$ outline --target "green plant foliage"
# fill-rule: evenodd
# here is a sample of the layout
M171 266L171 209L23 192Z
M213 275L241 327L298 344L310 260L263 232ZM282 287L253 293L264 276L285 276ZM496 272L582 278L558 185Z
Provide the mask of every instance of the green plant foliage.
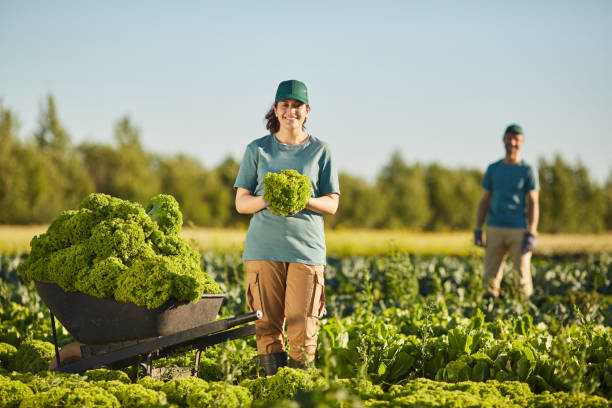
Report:
M306 206L308 199L312 194L312 186L308 176L300 174L298 171L291 169L282 170L278 173L269 172L264 176L263 183L265 187L264 198L270 205L270 209L276 213L285 216L303 210Z
M0 403L2 407L11 408L17 408L22 400L34 395L31 389L26 385L19 381L14 381L4 378L0 378Z
M150 218L140 205L103 194L91 194L82 201L77 210L64 211L51 225L46 232L32 239L30 257L17 268L25 280L53 280L68 291L78 291L99 297L113 297L118 300L152 308L159 307L171 298L181 301L197 301L203 293L221 293L221 289L200 267L199 256L178 233L182 222L177 202L171 196L161 195L153 198L147 207L154 219Z
M113 380L111 381L100 381L95 383L95 385L106 390L111 394L115 396L120 403L122 408L136 408L144 406L153 406L166 405L167 402L165 393L148 389L139 384L125 384L119 381Z
M238 340L214 346L209 348L202 353L200 363L199 372L199 376L208 381L224 381L239 382L247 378L251 378L257 375L257 364L253 362L257 359L257 353L256 349L243 340Z
M168 402L179 406L194 407L210 407L223 406L236 408L249 405L252 400L249 390L243 387L222 382L208 382L199 378L193 377L185 377L187 378L174 379L167 382L160 388L167 396Z
M0 305L0 342L4 342L17 347L26 338L41 340L49 342L53 341L49 312L47 308L40 308L38 301L31 307L27 307L15 302L5 302L4 306ZM59 345L65 345L75 340L72 337L60 323L56 321L56 326ZM32 287L31 292L31 298L36 297L39 301L37 293Z
M57 372L42 371L35 374L28 372L21 373L16 371L10 372L10 378L28 385L35 393L47 391L57 387L75 388L80 387L87 387L92 385L84 381L84 378L76 374L72 374Z
M206 389L200 389L189 394L186 399L187 407L191 408L206 407L215 407L222 406L230 408L237 408L247 406L252 402L252 396L248 389L241 386L228 384L224 382L214 382L207 385Z
M194 377L188 377L186 378L176 379L168 381L161 387L161 391L166 394L168 402L183 406L187 404L187 396L199 390L206 390L208 383L204 380Z
M155 379L149 376L146 376L139 379L138 379L137 383L148 389L154 390L157 391L161 391L161 390L165 383L161 380Z
M25 339L19 346L16 353L14 355L9 368L16 371L36 373L45 370L47 370L49 363L55 354L55 349L53 344L45 341L30 339Z
M92 370L88 370L84 374L88 381L92 382L103 381L111 381L115 380L127 384L132 383L127 374L121 371L104 369L94 369Z
M5 343L0 343L0 367L7 368L17 352L17 348L11 344Z
M61 386L23 398L19 406L21 408L49 408L64 407L68 408L95 407L101 407L118 408L123 406L116 397L102 388L94 386L73 388L61 387Z
M607 406L607 401L598 397L579 395L571 396L565 393L534 395L526 384L518 382L510 382L500 383L496 381L489 381L484 383L466 382L451 384L424 379L415 379L403 386L397 385L392 386L384 396L384 400L391 401L395 406L412 407L434 406L447 407L466 407L470 406L487 407L544 407L548 406L555 407L603 407ZM375 404L372 406L385 406L385 404Z
M252 394L254 399L263 400L279 400L291 398L301 391L311 391L318 385L323 385L324 381L316 371L310 371L298 370L286 367L280 367L274 376L257 378L253 380L245 380L240 385L248 389Z
M337 384L333 384L326 388L317 388L311 391L301 392L295 396L293 401L283 400L277 405L273 403L268 405L273 407L278 406L291 406L291 403L297 403L299 407L318 407L341 408L359 408L363 407L361 399L346 389Z
M165 234L177 234L180 232L182 225L182 215L179 209L178 203L173 196L161 194L150 200L145 209L149 217L158 224L161 231Z
M612 257L605 255L568 261L536 260L534 266L535 296L525 300L510 284L504 287L504 299L481 301L481 259L448 257L418 257L392 252L381 256L331 259L326 274L326 300L330 314L321 320L316 363L317 370L305 371L283 368L273 377L257 378L255 336L209 347L201 355L200 374L206 381L195 378L165 382L147 377L138 380L138 385L169 397L167 403L177 407L198 406L298 406L413 406L604 407L612 397L612 327L605 323L610 306L610 280L612 276ZM229 289L230 299L223 313L228 317L242 312L244 270L239 256L228 254L204 254L206 271ZM84 376L45 372L21 373L0 371L0 382L20 381L36 394L47 393L55 388L108 388L107 382ZM32 334L50 330L47 317L36 319L46 310L27 307L5 299L0 304L4 308L1 315L14 319L0 323L17 330L17 346ZM154 362L154 367L177 367L176 373L191 369L195 362L195 350L186 348ZM164 405L147 394L135 390L133 398L119 397L126 390L115 384L116 398L124 405ZM113 377L125 379L123 372L95 370ZM23 291L23 300L34 308L38 305ZM127 388L134 386L110 380Z

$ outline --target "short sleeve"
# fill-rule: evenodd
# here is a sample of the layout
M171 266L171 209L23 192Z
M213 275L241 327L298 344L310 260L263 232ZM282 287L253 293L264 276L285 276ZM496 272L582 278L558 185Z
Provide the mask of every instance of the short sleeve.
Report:
M492 191L493 189L492 176L492 172L491 165L489 165L484 175L482 182L482 186L485 190Z
M527 192L530 191L535 190L539 190L539 182L538 173L536 169L532 166L528 166L527 170L526 181L526 188Z
M324 154L321 158L319 181L319 190L320 196L336 193L336 194L340 194L340 190L337 171L336 164L332 157L330 150L326 146Z
M249 144L244 154L236 180L234 184L234 188L244 188L252 193L255 192L257 185L257 150L253 144Z

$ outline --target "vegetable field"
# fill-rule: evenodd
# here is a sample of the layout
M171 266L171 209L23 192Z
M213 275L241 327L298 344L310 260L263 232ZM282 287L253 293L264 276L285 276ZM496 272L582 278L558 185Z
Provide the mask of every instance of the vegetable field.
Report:
M522 297L508 267L503 284L502 299L482 301L481 281L482 265L481 256L410 255L397 250L380 255L330 257L326 275L327 316L321 322L316 367L308 372L284 368L272 377L259 377L253 336L211 347L202 354L199 377L179 378L195 363L195 350L186 350L155 361L156 378L146 377L137 365L121 371L93 370L82 376L50 373L45 369L53 354L49 314L30 283L23 283L16 272L17 267L28 255L0 255L0 406L14 407L97 406L111 407L162 406L189 407L214 406L297 407L301 406L340 407L481 407L609 407L612 394L612 255L601 254L563 260L535 259L533 269L535 293L529 300ZM246 312L243 293L244 269L238 252L203 252L202 266L228 294L220 312L223 317ZM68 344L74 339L60 327L60 344Z

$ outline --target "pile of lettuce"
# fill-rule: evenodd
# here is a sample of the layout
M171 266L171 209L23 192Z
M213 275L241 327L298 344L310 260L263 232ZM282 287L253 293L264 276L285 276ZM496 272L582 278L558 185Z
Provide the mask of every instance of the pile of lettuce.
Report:
M63 211L51 224L46 232L32 239L30 257L17 268L25 281L52 280L68 291L77 291L99 297L112 297L119 301L130 302L149 308L158 308L171 298L180 301L197 301L203 293L222 293L220 287L201 268L199 255L180 235L182 216L177 202L171 195L159 195L151 199L145 209L139 204L95 192L86 197L76 210Z
M308 176L300 174L298 171L292 169L282 170L278 173L268 172L262 181L265 187L264 198L270 205L269 209L278 214L285 216L297 213L305 208L309 198L312 194L312 190L311 183Z

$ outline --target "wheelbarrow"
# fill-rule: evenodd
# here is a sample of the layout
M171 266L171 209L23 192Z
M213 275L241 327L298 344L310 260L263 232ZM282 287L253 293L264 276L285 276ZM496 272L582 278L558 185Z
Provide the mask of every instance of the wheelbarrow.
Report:
M78 373L97 368L119 369L139 363L144 365L149 376L152 371L152 360L165 356L180 348L190 347L197 350L195 366L191 375L198 375L201 351L213 345L255 334L254 324L244 325L262 317L261 310L215 321L225 294L204 295L197 303L170 300L157 309L150 309L110 298L100 298L79 292L67 292L54 281L36 281L35 286L40 296L51 312L51 319L56 355L49 369L62 372ZM55 326L55 316L77 341L59 350Z

